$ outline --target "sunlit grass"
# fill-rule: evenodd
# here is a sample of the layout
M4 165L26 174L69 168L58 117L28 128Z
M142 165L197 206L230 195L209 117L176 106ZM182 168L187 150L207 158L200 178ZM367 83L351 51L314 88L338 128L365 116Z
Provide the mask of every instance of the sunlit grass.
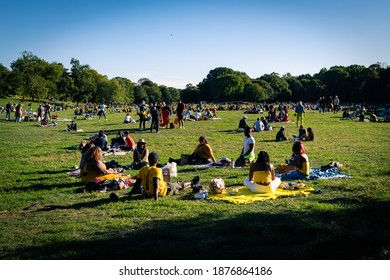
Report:
M18 123L4 121L5 115L0 115L0 194L0 222L2 226L0 233L0 258L7 259L161 259L183 258L188 259L300 259L373 259L388 258L390 214L389 174L390 127L388 123L368 123L353 121L341 121L338 116L328 113L308 112L305 119L305 127L312 127L315 133L315 141L305 143L312 166L317 167L336 160L344 164L343 171L354 176L349 179L321 180L306 182L308 186L323 189L323 194L312 194L306 197L285 198L246 205L236 205L219 202L194 200L190 190L183 192L177 196L164 198L156 202L152 200L128 200L110 204L107 193L84 193L80 180L65 173L80 162L80 152L75 148L83 138L93 135L100 129L105 130L110 140L118 130L129 130L133 139L145 138L150 150L160 153L160 163L166 163L169 157L179 158L182 153L189 154L195 147L199 136L204 134L213 148L216 158L226 157L235 159L241 151L244 134L235 132L243 111L219 111L220 121L186 122L185 129L164 129L158 134L138 130L138 123L123 124L124 113L108 114L108 120L76 120L82 132L74 133L65 133L66 123L58 121L58 126L41 128L34 122ZM189 166L179 166L176 180L189 181L196 175L200 176L202 185L207 187L211 178L222 177L227 186L239 186L248 174L248 168L236 169L199 169ZM291 142L273 142L275 135L281 124L274 124L276 130L253 134L256 140L256 154L261 150L267 151L274 165L282 162L291 155ZM125 165L131 163L131 155L105 158ZM288 136L299 133L293 121L285 125ZM59 118L73 118L73 110L58 112ZM247 123L252 124L259 115L248 115ZM124 196L129 190L117 191L120 197ZM126 170L126 174L134 175L138 172Z

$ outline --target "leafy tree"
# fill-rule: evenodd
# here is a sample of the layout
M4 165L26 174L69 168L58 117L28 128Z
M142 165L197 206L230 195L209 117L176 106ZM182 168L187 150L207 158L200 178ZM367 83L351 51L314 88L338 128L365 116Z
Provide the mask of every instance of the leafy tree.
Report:
M260 102L265 101L268 97L268 96L265 89L258 83L246 83L244 87L244 97L246 97L242 99L243 101Z
M180 93L180 96L183 101L187 103L192 102L196 103L202 100L200 93L200 89L196 86L195 86L190 83L186 85L185 89L182 89ZM176 101L178 98L175 100Z
M350 86L348 82L349 74L346 68L342 66L333 66L328 71L324 72L321 78L322 82L326 85L328 91L328 95L333 96L337 95L342 100L352 100L350 94Z
M139 104L143 101L141 100L145 100L146 103L149 103L149 99L146 91L142 86L138 84L139 85L135 85L134 90L135 102Z
M134 94L134 83L130 80L126 78L116 77L113 80L117 81L122 90L124 95L123 98L123 102L128 103L133 103L135 99Z
M74 101L79 102L95 101L98 99L95 95L97 89L96 78L97 71L90 69L89 65L81 65L79 60L72 58L71 61L71 76L74 81L74 92L72 97Z
M201 82L198 86L200 90L200 100L213 101L221 101L234 100L242 97L243 92L245 84L251 82L250 78L244 73L232 70L232 69L224 67L219 67L210 71L206 78Z
M46 81L48 93L48 96L59 98L57 97L62 97L64 94L59 91L60 85L62 81L64 75L67 75L66 70L62 64L58 63L51 63L49 64L48 64L44 73L44 77Z
M244 88L244 83L242 77L235 74L227 74L218 77L210 81L210 88L213 95L214 100L219 101L231 101L242 95Z
M176 89L177 88L163 86L159 86L162 96L162 100L167 102L168 103L176 102L179 98L180 100L180 90Z
M28 96L33 99L47 97L47 93L49 92L49 87L47 81L44 77L49 64L45 61L32 54L31 52L26 52L26 51L22 53L22 57L11 63L13 88L14 92L23 96Z
M270 90L269 98L273 101L279 100L280 101L287 101L291 100L291 97L292 93L288 83L287 83L286 79L280 77L278 73L272 73L270 74L266 74L260 77L259 80L261 80L265 81L269 84L272 89L272 93Z
M62 100L67 100L72 99L73 94L75 90L74 81L71 77L69 73L65 70L62 74L61 78L57 86L57 89L59 94L59 98Z
M0 62L0 97L4 97L10 94L10 90L9 85L10 87L10 81L11 71L6 67L2 64Z
M140 80L139 81L139 82L141 86L145 91L150 103L153 103L162 101L162 94L158 85L152 82L151 80L145 78Z

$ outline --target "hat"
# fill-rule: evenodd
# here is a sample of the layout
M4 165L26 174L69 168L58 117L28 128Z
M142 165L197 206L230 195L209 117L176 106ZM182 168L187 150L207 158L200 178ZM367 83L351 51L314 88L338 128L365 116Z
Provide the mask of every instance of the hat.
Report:
M282 126L281 125L280 130L284 131L282 130L285 130L285 128L286 127Z
M243 119L247 119L247 116L245 115L244 114Z
M142 143L146 144L145 140L141 138L142 139L139 139L137 143Z
M129 131L125 131L124 134L127 135L129 134Z

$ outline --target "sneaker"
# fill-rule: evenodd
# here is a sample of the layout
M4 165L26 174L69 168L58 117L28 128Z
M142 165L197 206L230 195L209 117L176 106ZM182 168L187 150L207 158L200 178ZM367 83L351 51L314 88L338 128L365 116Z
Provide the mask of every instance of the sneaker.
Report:
M192 186L193 185L197 185L199 183L200 179L200 177L199 176L195 176L191 181Z

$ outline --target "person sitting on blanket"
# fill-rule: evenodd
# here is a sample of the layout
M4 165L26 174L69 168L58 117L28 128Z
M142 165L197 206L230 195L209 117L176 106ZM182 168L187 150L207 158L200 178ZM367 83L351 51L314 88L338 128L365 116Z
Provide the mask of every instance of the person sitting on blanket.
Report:
M200 136L199 139L199 143L193 152L189 157L188 162L188 164L197 164L195 165L204 164L215 163L216 161L211 147L208 142L204 136ZM183 164L182 163L181 159L177 159L169 158L169 162L175 162L179 165Z
M125 131L124 134L125 145L120 145L120 147L122 150L131 151L135 151L133 150L137 147L136 146L135 142L131 136L130 136L128 131Z
M309 175L310 168L309 159L306 153L306 149L304 147L302 142L300 141L296 141L293 145L292 150L293 154L292 158L288 161L288 165L292 165L297 169L281 175L281 180L292 180L307 179Z
M211 147L208 142L204 136L200 136L199 139L199 143L191 155L190 160L191 163L196 164L202 164L213 163L216 161Z
M243 149L239 157L235 162L234 167L242 167L251 163L255 158L254 149L255 151L255 141L254 137L251 136L251 131L253 130L249 127L244 130L245 139L244 137Z
M254 193L272 193L280 186L281 182L280 178L275 177L274 167L270 162L268 153L261 150L255 163L250 166L249 177L244 179L244 185L248 188Z
M124 138L124 133L123 133L120 131L119 130L115 137L111 139L111 147L118 147L122 145L126 145L126 142Z
M68 129L66 130L69 131L77 131L77 123L76 125L75 121L72 120L70 124L67 124Z
M128 195L130 197L134 194L140 193L144 195L145 198L154 198L154 200L158 200L159 197L163 197L169 194L177 194L179 190L184 188L185 184L173 183L168 183L163 180L163 176L162 169L157 167L158 161L158 153L153 152L148 155L149 166L145 166L140 169L135 182L132 189Z
M148 159L149 151L147 147L146 148L146 143L144 139L139 139L135 148L133 155L132 169L137 170L141 169L143 167L148 165Z
M112 180L116 178L128 178L123 176L116 171L111 169L107 169L105 164L102 162L103 157L101 148L97 146L92 146L86 153L82 164L80 168L80 173L83 183L86 183L98 181Z

